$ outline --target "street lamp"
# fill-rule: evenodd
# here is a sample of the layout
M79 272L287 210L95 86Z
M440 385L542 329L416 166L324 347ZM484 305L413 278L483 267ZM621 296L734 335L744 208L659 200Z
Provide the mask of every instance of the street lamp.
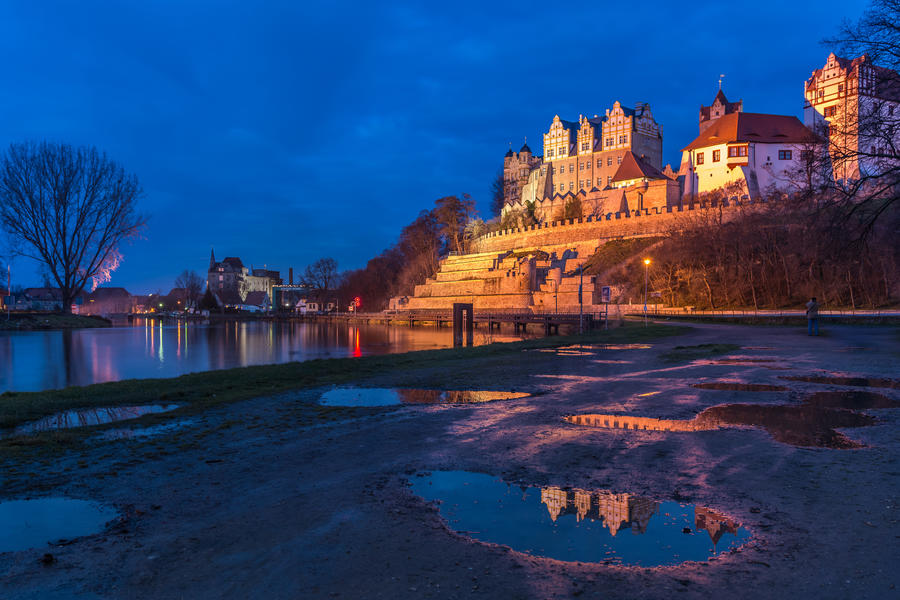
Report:
M644 302L644 314L645 328L647 325L647 304L648 276L649 266L651 262L651 258L646 258L643 260L645 267L645 279Z

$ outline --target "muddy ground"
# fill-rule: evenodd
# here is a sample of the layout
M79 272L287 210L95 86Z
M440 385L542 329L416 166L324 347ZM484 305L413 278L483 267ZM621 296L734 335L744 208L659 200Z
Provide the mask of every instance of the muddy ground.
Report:
M819 390L867 389L780 379L784 376L833 374L897 379L900 340L896 328L832 327L813 339L797 328L696 325L685 335L659 341L644 349L598 350L576 355L532 351L499 360L465 361L456 370L414 369L357 382L365 386L529 391L534 397L476 405L389 407L346 421L299 428L294 420L298 405L316 400L322 389L255 399L215 409L184 430L148 440L95 441L79 454L28 465L3 464L3 497L65 495L114 505L125 516L102 533L65 544L0 555L0 595L4 598L501 598L598 597L609 598L899 598L900 409L869 410L881 423L842 432L867 446L851 450L796 447L778 442L762 429L736 429L674 433L613 430L575 426L562 421L563 416L584 411L688 420L705 408L727 402L785 403ZM742 550L706 562L652 569L554 561L471 540L448 529L435 507L410 493L408 481L417 470L478 470L516 483L626 492L665 501L685 500L729 514L754 534ZM667 362L658 356L678 345L732 342L744 347L716 358L772 358L772 362L719 361ZM691 385L716 380L788 386L791 392L706 390ZM898 388L869 388L899 400ZM47 551L56 559L50 566L40 562Z

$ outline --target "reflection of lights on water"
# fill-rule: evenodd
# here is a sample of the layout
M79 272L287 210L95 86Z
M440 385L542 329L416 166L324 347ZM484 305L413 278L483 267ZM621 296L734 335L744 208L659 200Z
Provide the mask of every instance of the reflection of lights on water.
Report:
M161 318L159 321L159 345L158 343L159 348L158 355L160 363L164 362L163 337L163 323Z
M355 333L354 337L355 339L354 343L352 357L360 357L362 356L360 340L360 333L359 328L355 328Z

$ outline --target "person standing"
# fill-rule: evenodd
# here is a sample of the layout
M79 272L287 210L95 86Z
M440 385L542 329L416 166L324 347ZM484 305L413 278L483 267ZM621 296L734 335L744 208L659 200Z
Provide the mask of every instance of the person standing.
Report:
M810 301L806 305L806 313L808 321L808 336L819 336L818 319L818 314L819 306L816 297L812 297Z

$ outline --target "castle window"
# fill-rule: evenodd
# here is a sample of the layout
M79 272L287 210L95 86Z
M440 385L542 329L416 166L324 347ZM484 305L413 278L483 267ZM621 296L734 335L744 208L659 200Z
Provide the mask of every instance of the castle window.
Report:
M610 185L611 183L611 176L607 176L607 185Z
M791 160L792 158L792 151L790 150L779 150L778 155L778 159L781 160Z
M569 163L569 172L572 173L574 172L574 164Z
M579 189L583 189L584 187L584 182L583 180L579 180Z
M602 178L597 177L597 185L598 187L602 185Z
M747 146L734 146L728 148L728 155L730 158L737 157L747 157Z
M620 135L619 138L619 144L626 144L627 142L627 135Z
M824 97L824 90L818 90L818 98L820 99Z
M583 162L579 162L579 170L584 170L585 166L585 163Z
M543 177L546 173L546 169L547 168L543 167L541 169L541 174Z
M704 164L704 154L703 152L699 152L696 156L696 165L700 165Z
M551 148L549 149L548 150L548 156L550 157L554 156L554 150L555 149Z
M721 152L720 150L714 150L712 153L712 162L720 162Z
M839 84L838 87L838 91L839 93L844 91L844 86L843 84Z
M617 157L617 164L621 164L622 160L622 156L621 155Z
M589 149L589 142L582 142L581 148L583 152Z
M834 106L829 106L824 108L824 117L829 118L827 117L832 117L835 115L836 107Z
M607 160L607 166L612 166L612 157L608 157Z
M597 159L597 168L601 168L602 166L602 159Z
M569 191L574 190L574 182L570 182L569 185Z

